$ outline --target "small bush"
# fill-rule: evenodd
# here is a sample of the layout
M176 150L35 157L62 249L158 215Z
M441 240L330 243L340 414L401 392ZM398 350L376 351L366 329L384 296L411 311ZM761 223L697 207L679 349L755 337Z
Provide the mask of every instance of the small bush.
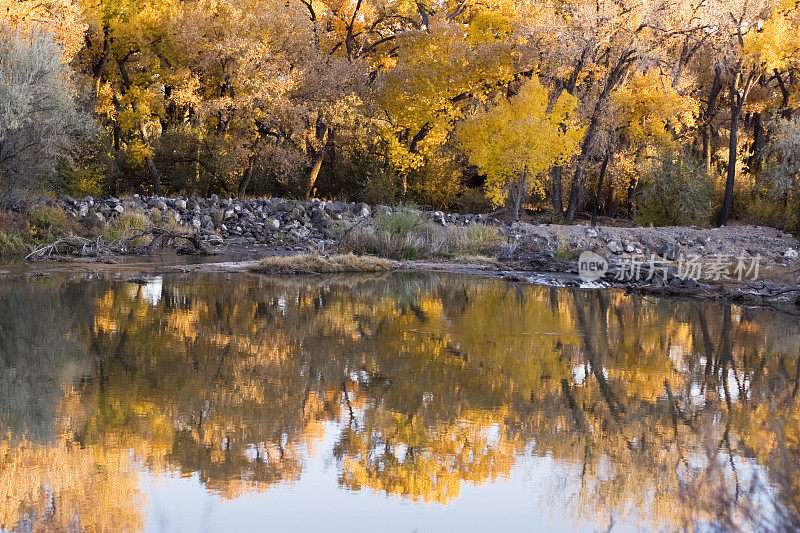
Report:
M636 197L637 217L642 224L660 226L697 225L705 225L710 221L713 186L700 161L688 152L678 154L668 153L661 156L657 163L653 165L642 181Z
M129 230L134 229L144 230L151 226L156 225L146 212L139 210L129 210L124 212L109 222L103 232L103 237L106 242L112 242L118 239ZM135 246L140 246L145 244L149 241L147 237L143 237L131 243Z
M8 228L4 229L0 229L0 256L22 255L28 251L30 247L26 244L24 234L19 230L12 228Z
M395 259L413 260L433 256L443 258L465 255L487 255L504 242L503 237L495 227L478 224L467 226L441 226L422 217L418 211L399 211L390 215L377 216L374 226L359 227L343 233L340 243L341 247L356 253L373 255Z
M375 217L374 225L377 229L386 231L393 235L402 235L410 233L422 227L428 222L422 219L419 212L408 210L404 210L385 215L379 215Z
M403 243L398 252L399 258L406 260L415 260L420 258L420 249L416 246L410 243Z
M76 224L64 210L54 206L40 205L35 207L31 210L29 223L30 227L31 238L35 241L48 241L57 239L75 230Z

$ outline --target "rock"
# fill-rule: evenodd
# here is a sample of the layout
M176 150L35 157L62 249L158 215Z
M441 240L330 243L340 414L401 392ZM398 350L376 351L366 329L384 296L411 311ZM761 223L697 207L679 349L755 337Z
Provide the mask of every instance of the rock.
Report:
M113 212L114 210L117 214L121 214L124 212L124 208L121 204L117 204L117 205L113 207Z
M334 201L325 203L324 209L331 215L340 215L346 210L346 206L343 202L337 201Z
M85 203L81 202L78 208L80 217L83 218L87 216L89 212L89 205Z
M187 208L187 204L186 200L182 199L180 199L175 202L175 208L181 211L185 211Z
M789 248L784 252L783 257L789 259L796 259L800 255L797 250L793 249L794 248Z
M99 222L104 223L105 223L106 219L104 215L103 214L99 212L94 212L95 216Z
M75 199L70 196L65 194L61 194L58 198L59 201L69 206L74 206L78 203Z
M673 278L669 281L669 285L672 286L677 287L682 286L683 283L682 282L679 278Z
M683 281L683 285L687 287L694 288L698 287L699 285L698 281L696 279L692 278L688 278Z
M365 203L356 203L353 208L353 214L357 217L367 217L371 215L372 211L369 205Z
M156 201L155 206L158 210L164 211L168 208L167 204L162 200L160 199Z
M447 224L446 222L444 213L441 211L437 211L433 212L433 218L434 222L440 225L444 226Z
M651 281L651 284L657 287L663 287L665 284L664 280L659 276L654 276Z
M598 236L598 231L592 228L589 228L586 233L587 237L592 238L594 238Z
M621 254L623 250L623 247L616 241L612 240L608 242L607 246L609 251L614 254Z
M326 227L330 224L330 218L323 209L317 207L313 207L311 211L311 222L317 226Z
M92 196L85 196L81 201L81 202L86 204L90 207L92 207L94 204L94 200Z
M656 253L662 257L670 261L675 261L680 253L680 247L677 243L671 242L667 242L657 249Z
M631 253L635 251L635 249L633 245L628 242L624 242L623 244L623 248L626 253Z

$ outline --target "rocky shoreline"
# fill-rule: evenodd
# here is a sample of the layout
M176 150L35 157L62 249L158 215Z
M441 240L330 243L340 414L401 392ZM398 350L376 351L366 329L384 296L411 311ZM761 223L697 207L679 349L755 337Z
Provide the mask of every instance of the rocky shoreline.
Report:
M616 287L638 293L724 299L754 305L776 304L800 307L798 239L777 229L754 226L736 226L707 229L695 227L666 227L660 228L543 224L532 222L506 223L488 214L459 214L440 211L333 201L266 198L249 200L189 197L85 198L78 200L62 194L54 203L82 225L108 225L128 212L147 213L155 219L167 221L195 237L212 253L221 253L235 260L191 265L148 266L155 271L239 271L247 268L247 260L270 255L289 255L309 252L327 254L342 251L342 236L355 227L371 227L378 218L402 214L415 216L424 224L442 228L485 226L497 232L496 241L483 257L426 257L413 261L394 261L397 269L473 273L503 277L510 282L530 282L581 287ZM589 250L607 261L607 270L592 283L579 276L578 254ZM686 260L716 261L716 274L709 277L685 275ZM87 268L88 262L115 263L114 257L70 258L75 268ZM743 280L735 265L759 263L754 276ZM720 256L730 261L728 271L720 273ZM631 265L639 263L635 273Z
M66 195L59 196L56 204L77 220L104 223L129 211L157 212L162 219L171 220L198 233L201 239L215 245L234 239L244 243L273 244L277 242L314 245L330 242L335 236L329 229L334 221L342 221L354 223L378 215L390 215L398 209L387 206L374 206L364 203L334 201L267 198L244 200L227 198L222 200L215 194L209 198L177 196L173 197L143 197L136 194L129 198L112 197L96 199L90 196L77 200ZM465 225L492 222L489 215L464 215L439 211L413 210L421 217L444 226L448 224Z

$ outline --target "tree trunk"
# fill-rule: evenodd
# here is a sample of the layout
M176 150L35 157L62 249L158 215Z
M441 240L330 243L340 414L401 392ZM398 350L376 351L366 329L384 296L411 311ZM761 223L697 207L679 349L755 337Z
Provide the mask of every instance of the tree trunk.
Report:
M727 224L732 213L733 191L735 183L738 148L738 131L740 115L748 96L749 92L757 78L755 70L750 72L742 85L740 85L742 75L740 62L737 68L736 73L730 85L730 128L729 153L725 191L723 203L718 222L720 226Z
M562 182L563 166L557 165L551 169L552 204L556 215L560 217L564 215L563 208L563 189ZM581 54L563 88L569 94L574 96L576 86L580 73L593 50L591 46L587 45L583 47ZM552 94L547 109L548 113L552 112L555 104L562 93L561 88Z
M572 178L570 194L568 205L565 215L566 221L572 221L578 208L581 184L584 178L600 123L601 116L609 97L616 86L621 81L632 64L634 56L633 48L629 48L623 52L615 65L605 78L603 89L599 96L592 113L591 119L581 144L580 154L576 162L575 170Z
M552 195L552 203L555 214L559 216L563 215L562 183L562 166L556 165L551 169Z
M581 152L577 160L571 183L570 195L567 208L565 214L566 221L570 222L573 220L578 207L580 192L580 188L583 181L591 150L595 137L599 118L596 113L592 118L581 145Z
M633 219L635 214L634 201L634 196L636 192L638 185L638 178L635 174L631 179L628 186L627 195L627 214L629 218ZM638 153L637 158L638 160Z
M155 196L161 196L162 192L159 174L153 158L152 151L149 140L149 136L147 134L144 122L143 120L139 122L139 132L146 149L146 164L151 177Z
M320 146L315 153L311 169L309 173L307 185L305 192L305 197L310 198L312 193L323 162L329 134L329 128L326 123L317 129L317 138L320 143Z
M596 220L600 209L604 178L606 173L611 151L609 142L609 145L606 150L599 175L594 210L591 220L591 225L596 227Z
M254 164L253 158L250 159L248 166L243 174L238 186L238 198L243 201L246 199L246 189L252 177L252 175Z
M728 159L726 183L723 203L718 222L720 226L728 224L732 209L733 193L736 175L736 168L738 148L738 134L739 118L741 110L741 106L737 104L734 94L736 87L732 87L730 111L731 114L730 123L729 155Z
M604 214L609 217L614 218L616 217L616 190L613 181L610 181L607 190L606 200L605 205Z
M718 97L722 87L719 69L715 69L715 74L703 118L703 122L701 131L702 137L702 157L705 171L709 176L711 172L711 132L712 130L711 121L716 113Z
M526 179L527 177L527 168L521 172L517 182L516 193L512 195L513 197L514 205L515 221L519 221L519 215L522 199L524 195Z
M147 166L151 177L154 189L154 195L161 196L162 192L159 175L152 154L148 152L146 159Z
M762 125L762 114L757 112L753 114L753 141L751 147L751 152L748 158L747 164L749 173L752 174L758 173L761 167L761 157L760 153L763 143L764 133L764 129Z

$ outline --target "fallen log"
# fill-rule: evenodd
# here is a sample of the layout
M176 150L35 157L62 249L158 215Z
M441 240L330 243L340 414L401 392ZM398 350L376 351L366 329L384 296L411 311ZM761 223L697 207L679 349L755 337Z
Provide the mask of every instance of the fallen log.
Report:
M197 233L183 233L169 230L155 226L149 226L145 228L126 228L119 237L107 243L102 235L93 239L72 234L58 239L54 242L40 245L25 257L25 261L34 261L66 256L94 257L106 255L141 254L151 253L159 245L166 245L177 240L185 240L197 254L207 254L211 251L200 239ZM149 243L142 245L136 245L137 241L150 236Z

